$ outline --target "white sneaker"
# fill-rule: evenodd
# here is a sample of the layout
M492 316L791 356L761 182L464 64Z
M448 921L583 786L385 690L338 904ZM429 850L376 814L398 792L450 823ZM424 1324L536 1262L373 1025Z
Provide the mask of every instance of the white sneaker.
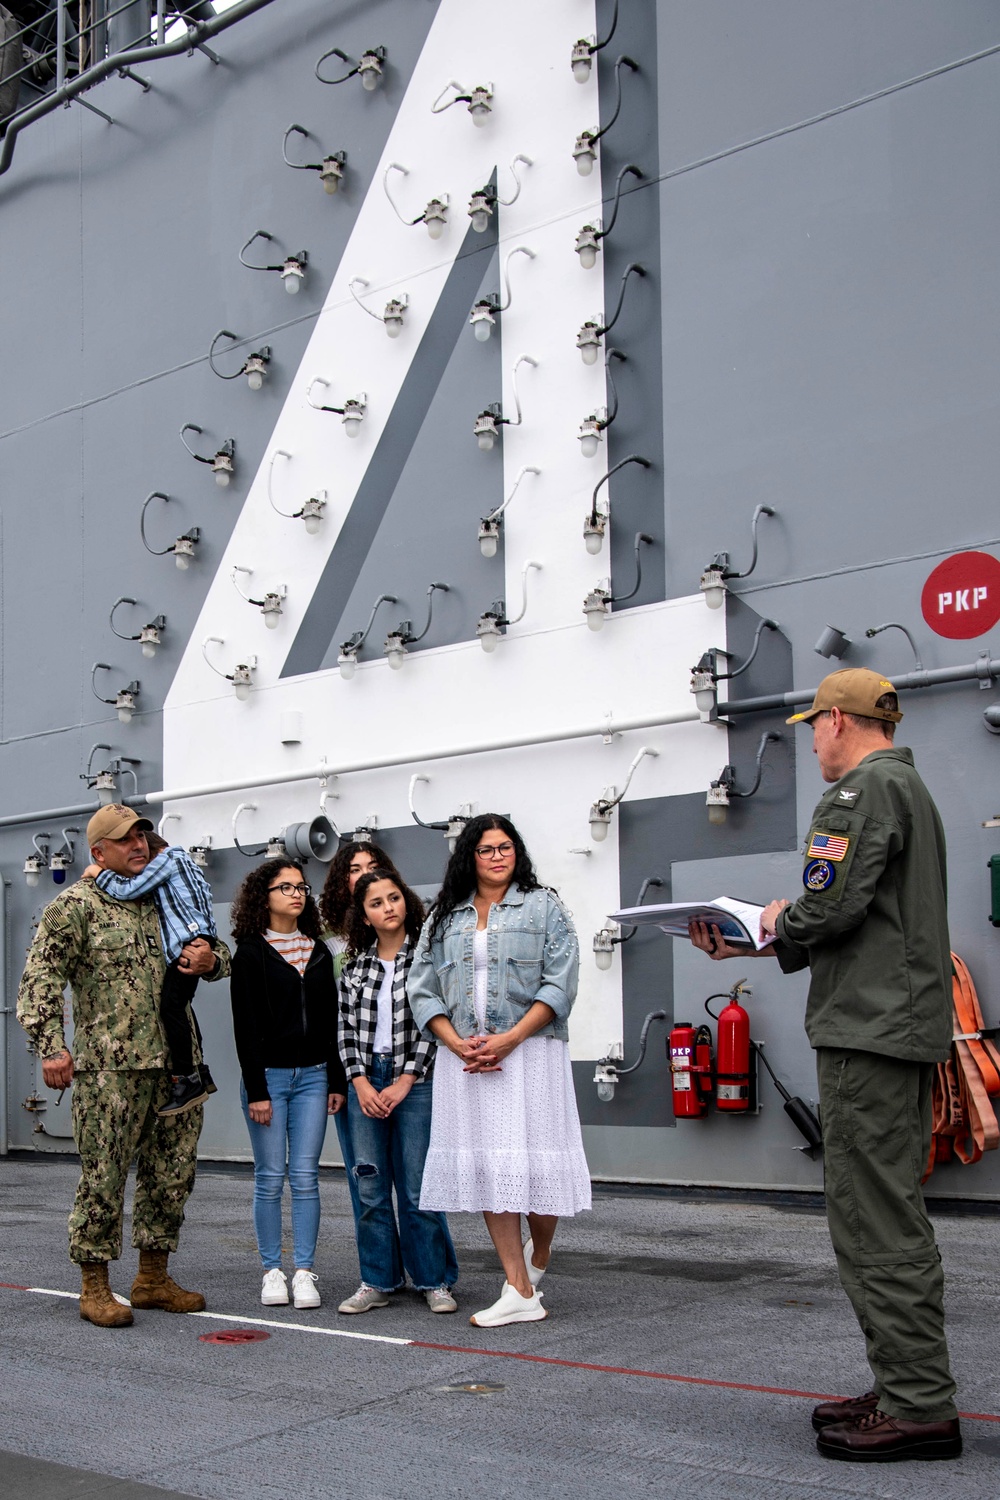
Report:
M293 1305L298 1309L320 1307L321 1301L316 1285L318 1278L315 1273L307 1269L297 1269L294 1274L292 1281L292 1291Z
M532 1263L533 1249L533 1241L530 1237L523 1247L523 1252L527 1275L532 1286L537 1287L545 1274L546 1268L539 1269Z
M357 1291L339 1305L338 1312L344 1314L357 1314L364 1313L374 1308L386 1307L390 1303L388 1294L362 1282Z
M263 1277L261 1296L261 1303L266 1306L287 1305L288 1301L287 1279L281 1269L275 1268L266 1272Z
M478 1327L493 1327L518 1322L541 1321L549 1315L541 1303L541 1294L534 1288L531 1298L525 1298L505 1280L500 1298L490 1307L473 1315L470 1319L471 1324Z

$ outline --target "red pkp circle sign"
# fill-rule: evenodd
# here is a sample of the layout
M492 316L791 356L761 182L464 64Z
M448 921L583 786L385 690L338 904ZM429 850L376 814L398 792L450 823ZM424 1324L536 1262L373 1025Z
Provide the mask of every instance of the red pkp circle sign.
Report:
M944 560L932 571L924 585L921 598L921 606L924 619L934 632L949 639L970 639L984 634L1000 620L1000 562L991 555L980 551L970 551L956 554Z

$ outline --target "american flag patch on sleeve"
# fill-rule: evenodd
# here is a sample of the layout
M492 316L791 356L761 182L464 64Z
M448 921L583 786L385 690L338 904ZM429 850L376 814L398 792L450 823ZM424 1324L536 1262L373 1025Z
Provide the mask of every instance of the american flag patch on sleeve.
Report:
M849 838L843 836L814 833L807 851L807 858L825 858L835 862L840 862L845 858L849 845Z

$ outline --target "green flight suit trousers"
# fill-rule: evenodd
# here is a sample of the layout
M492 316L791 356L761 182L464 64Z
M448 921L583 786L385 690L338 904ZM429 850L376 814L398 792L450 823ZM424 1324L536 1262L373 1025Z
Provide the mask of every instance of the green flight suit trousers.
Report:
M825 1188L829 1226L841 1280L864 1334L880 1408L890 1416L917 1421L945 1420L957 1415L944 1329L943 1272L932 1226L926 1213L920 1181L928 1158L931 1133L931 1085L935 1066L854 1050L818 1048L817 1061L824 1144Z
M202 1105L163 1120L155 1113L170 1097L170 1073L158 1069L76 1073L72 1085L72 1116L75 1142L81 1161L81 1175L69 1221L70 1260L78 1264L118 1259L121 1255L125 1187L130 1163L137 1160L132 1240L134 1248L176 1251L186 1202L195 1182L197 1144L203 1121Z

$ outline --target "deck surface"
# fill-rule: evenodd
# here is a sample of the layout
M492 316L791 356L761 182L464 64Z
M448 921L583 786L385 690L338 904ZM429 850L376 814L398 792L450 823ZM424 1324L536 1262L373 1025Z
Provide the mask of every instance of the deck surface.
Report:
M815 1395L857 1393L869 1384L861 1337L839 1285L822 1213L805 1205L695 1201L598 1190L593 1212L562 1224L545 1289L548 1321L490 1331L471 1328L467 1315L494 1300L501 1279L479 1218L452 1217L461 1268L458 1316L434 1316L412 1291L362 1318L337 1317L336 1304L359 1280L346 1186L338 1173L322 1174L323 1219L317 1268L324 1305L314 1312L262 1308L251 1220L252 1178L242 1167L205 1169L200 1173L174 1269L183 1284L205 1291L210 1313L195 1318L140 1311L131 1330L102 1331L80 1321L73 1296L42 1295L79 1290L65 1250L65 1222L77 1175L71 1158L0 1161L0 1469L3 1492L27 1500L154 1500L157 1495L266 1500L368 1500L512 1500L614 1495L709 1500L737 1492L746 1500L931 1500L995 1500L1000 1491L1000 1379L992 1340L1000 1216L941 1215L935 1219L948 1279L949 1332L962 1412L967 1451L957 1463L872 1465L834 1464L817 1456L808 1416ZM200 1337L215 1330L263 1326L269 1338L246 1344L208 1344ZM127 1294L138 1257L130 1248L111 1274L114 1290ZM471 1384L497 1387L479 1394L453 1388Z

